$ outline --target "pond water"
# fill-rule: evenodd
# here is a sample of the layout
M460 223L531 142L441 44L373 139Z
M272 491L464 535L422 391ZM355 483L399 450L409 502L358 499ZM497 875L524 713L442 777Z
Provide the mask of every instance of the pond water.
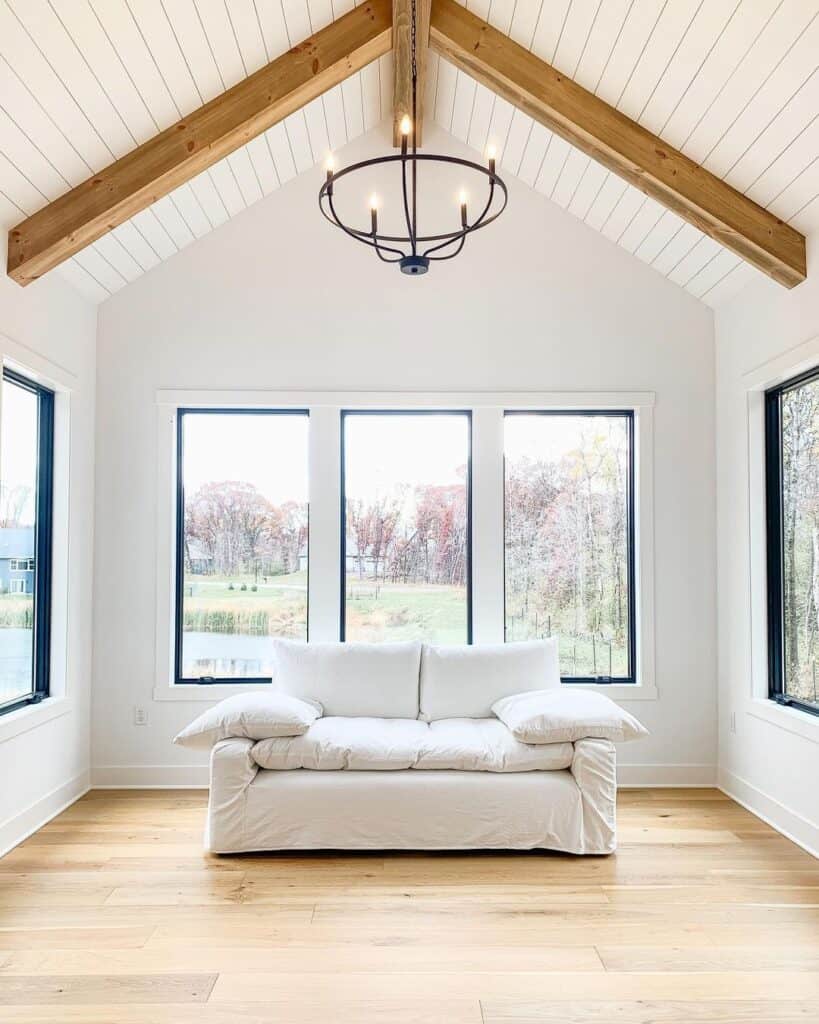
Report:
M185 678L197 678L203 676L210 676L226 678L272 676L272 646L271 637L186 631L183 635L183 674Z
M18 628L1 628L0 633L0 704L31 692L33 630Z

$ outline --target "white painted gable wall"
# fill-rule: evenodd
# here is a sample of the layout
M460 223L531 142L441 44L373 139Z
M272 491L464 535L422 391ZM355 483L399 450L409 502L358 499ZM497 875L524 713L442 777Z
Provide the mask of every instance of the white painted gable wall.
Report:
M496 225L470 240L465 256L434 268L424 279L407 279L326 225L317 213L315 196L321 173L319 169L300 177L108 300L100 309L98 368L94 773L99 783L189 783L203 780L205 759L171 746L171 736L203 708L201 703L153 702L156 564L156 389L161 388L229 388L392 390L644 390L656 392L655 426L657 683L661 697L632 707L652 729L652 738L623 751L633 780L713 782L716 773L714 575L713 327L711 310L595 232L513 180L509 210ZM354 141L341 155L344 163L380 149L385 140L370 137ZM149 727L133 727L133 708L137 704L149 708Z

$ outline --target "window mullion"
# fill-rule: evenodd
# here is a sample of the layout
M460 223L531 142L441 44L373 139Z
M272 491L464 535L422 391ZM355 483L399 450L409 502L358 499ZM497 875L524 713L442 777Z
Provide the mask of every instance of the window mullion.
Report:
M473 410L472 425L472 518L473 638L475 643L502 643L504 639L504 496L503 408L479 407Z
M309 476L309 538L308 623L309 639L315 641L339 640L340 604L340 431L340 409L336 407L318 406L310 409Z

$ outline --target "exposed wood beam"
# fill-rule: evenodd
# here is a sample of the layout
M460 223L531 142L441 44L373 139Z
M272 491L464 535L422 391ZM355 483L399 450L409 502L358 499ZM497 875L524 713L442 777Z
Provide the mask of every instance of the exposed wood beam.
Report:
M392 0L368 0L353 10L80 185L17 225L9 233L8 274L22 286L30 283L129 218L390 50L391 44Z
M412 119L411 14L412 0L392 0L393 22L394 107L393 124L393 144L397 147L401 144L400 122L405 115ZM430 27L430 14L431 0L416 0L416 38L417 94L415 123L416 143L420 148L423 138L424 101L426 90L426 74Z
M453 0L432 0L430 46L469 75L674 212L789 289L806 279L805 237L699 165L465 9Z

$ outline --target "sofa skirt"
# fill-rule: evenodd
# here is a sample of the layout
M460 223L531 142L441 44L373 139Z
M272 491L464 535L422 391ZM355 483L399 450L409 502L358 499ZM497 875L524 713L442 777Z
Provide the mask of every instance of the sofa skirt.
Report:
M216 744L211 758L211 788L205 846L214 853L317 849L370 850L550 849L577 854L606 854L615 850L615 750L608 741L586 740L576 743L573 764L568 770L497 773L442 770L357 771L261 770L250 757L251 740L233 739Z

